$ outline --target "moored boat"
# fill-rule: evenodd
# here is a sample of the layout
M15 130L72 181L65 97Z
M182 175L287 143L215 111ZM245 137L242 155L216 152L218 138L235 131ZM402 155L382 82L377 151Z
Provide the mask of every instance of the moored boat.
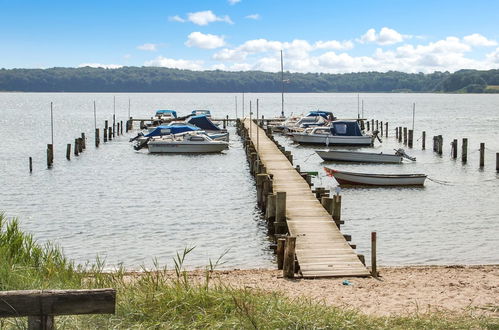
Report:
M354 151L334 150L330 149L328 150L316 150L316 152L323 160L328 161L355 162L378 163L401 163L404 157L411 160L415 161L415 158L408 156L403 149L396 150L394 154L363 152Z
M423 185L427 175L423 174L373 174L341 171L325 167L324 169L328 175L334 177L337 182L341 185L356 185L379 186L419 186Z
M348 145L369 146L373 144L374 140L374 136L364 134L361 129L357 121L351 120L339 120L331 122L331 126L309 128L302 132L296 132L291 134L294 141L299 143L310 144L337 145Z
M221 152L229 147L229 143L224 141L215 141L205 134L202 134L190 132L179 135L168 135L151 138L147 143L148 151L151 153L214 153Z

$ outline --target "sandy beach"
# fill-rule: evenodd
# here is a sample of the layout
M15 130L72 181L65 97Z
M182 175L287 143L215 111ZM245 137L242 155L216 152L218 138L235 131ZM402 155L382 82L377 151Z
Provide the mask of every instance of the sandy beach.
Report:
M213 272L213 283L220 283L234 287L271 292L278 291L292 298L309 298L314 301L349 309L354 309L366 314L379 316L400 315L411 315L438 312L450 312L455 315L459 313L466 313L470 315L485 315L499 318L499 265L487 265L485 266L434 266L388 267L380 268L380 279L367 278L289 279L282 278L282 272L277 270L222 270ZM189 272L190 277L204 281L204 273L200 271Z

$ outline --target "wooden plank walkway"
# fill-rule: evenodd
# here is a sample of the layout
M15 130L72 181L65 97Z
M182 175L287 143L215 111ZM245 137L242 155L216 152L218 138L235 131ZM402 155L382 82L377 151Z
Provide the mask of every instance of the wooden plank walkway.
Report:
M293 167L286 157L266 135L264 131L249 119L245 119L244 124L256 149L260 159L266 167L268 173L273 175L273 192L286 191L286 219L290 235L296 237L296 255L303 277L308 278L321 277L370 276L369 271L360 261L356 254L337 227L331 216L316 198L306 181L302 177Z

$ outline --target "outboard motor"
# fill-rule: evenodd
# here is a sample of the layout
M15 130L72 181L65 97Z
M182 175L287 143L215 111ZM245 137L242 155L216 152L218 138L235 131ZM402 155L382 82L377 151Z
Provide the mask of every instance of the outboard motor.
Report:
M145 135L141 132L139 132L137 136L133 138L130 138L129 142L132 142L136 140L140 137L144 136Z
M398 149L393 149L395 150L395 154L402 157L406 158L412 161L416 161L416 158L414 157L412 157L406 154L404 149L400 148L397 150Z
M150 139L151 138L148 138L142 141L137 142L134 146L133 148L137 151L142 149L142 148L146 147Z

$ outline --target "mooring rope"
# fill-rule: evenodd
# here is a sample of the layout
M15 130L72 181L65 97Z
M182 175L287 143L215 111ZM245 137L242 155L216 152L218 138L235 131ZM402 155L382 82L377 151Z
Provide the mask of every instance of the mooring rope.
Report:
M427 177L427 179L438 184L444 185L448 185L453 186L454 184L450 183L452 182L442 180L434 179L433 179L429 177Z

